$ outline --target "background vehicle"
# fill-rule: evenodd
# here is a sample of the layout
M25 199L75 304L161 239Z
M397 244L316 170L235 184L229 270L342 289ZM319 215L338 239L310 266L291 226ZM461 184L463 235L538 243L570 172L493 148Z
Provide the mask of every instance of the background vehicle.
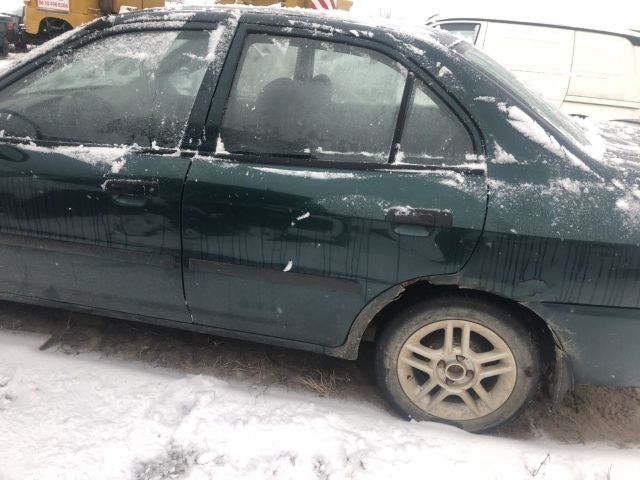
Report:
M477 432L492 429L522 412L541 386L558 399L575 383L639 386L637 339L640 335L640 222L638 129L585 132L580 126L534 95L490 57L446 32L420 28L411 33L304 10L216 8L208 10L154 11L100 19L36 53L0 77L0 298L86 311L276 344L354 359L364 339L375 341L377 380L389 400L404 417L448 422ZM595 153L588 147L593 136L606 148Z
M13 44L15 51L20 52L26 51L26 44L23 33L22 22L24 8L22 6L14 10L1 13L3 15L11 17L11 19L6 27L8 44Z
M118 13L123 6L139 9L165 6L165 0L25 0L24 27L24 33L29 43L40 43L71 29L107 14Z
M633 118L640 118L640 35L630 30L625 31L601 30L585 28L575 25L559 25L525 22L499 18L437 17L428 24L446 30L473 44L503 64L557 107L569 114L603 120Z
M6 57L9 52L10 39L9 41L10 30L15 24L12 18L8 15L0 14L0 57Z

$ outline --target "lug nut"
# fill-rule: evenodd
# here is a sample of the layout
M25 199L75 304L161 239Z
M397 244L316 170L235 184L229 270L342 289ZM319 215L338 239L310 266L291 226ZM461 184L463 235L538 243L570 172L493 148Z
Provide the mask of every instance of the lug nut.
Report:
M458 362L462 362L466 359L465 357L461 355L457 355L456 358L456 359Z

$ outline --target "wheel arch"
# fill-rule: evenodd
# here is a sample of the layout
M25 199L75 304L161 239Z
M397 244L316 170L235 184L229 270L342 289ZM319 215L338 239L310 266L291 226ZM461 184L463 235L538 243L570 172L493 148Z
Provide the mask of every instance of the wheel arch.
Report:
M398 312L418 301L445 296L455 296L476 299L477 301L497 306L506 312L513 313L537 338L542 359L544 387L542 392L556 406L567 392L574 388L573 374L570 359L564 348L560 339L550 324L527 306L526 302L519 302L486 291L462 288L456 284L435 284L428 278L421 278L399 284L388 289L369 302L361 311L353 323L346 340L341 346L327 350L326 354L349 359L357 359L362 342L375 341L378 334L395 316Z
M65 31L70 30L74 28L69 22L64 19L54 16L46 16L41 18L38 26L38 34L41 34L47 26L48 23L50 22L54 24L58 24L63 27Z

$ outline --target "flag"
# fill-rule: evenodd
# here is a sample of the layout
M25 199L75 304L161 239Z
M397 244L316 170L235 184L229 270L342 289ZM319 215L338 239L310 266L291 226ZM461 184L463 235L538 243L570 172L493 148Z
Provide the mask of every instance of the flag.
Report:
M337 0L311 0L311 8L318 9L337 9Z

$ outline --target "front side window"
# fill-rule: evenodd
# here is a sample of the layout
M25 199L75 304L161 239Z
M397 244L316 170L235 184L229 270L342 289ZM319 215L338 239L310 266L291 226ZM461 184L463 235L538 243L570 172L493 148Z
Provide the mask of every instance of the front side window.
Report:
M454 165L464 163L468 155L474 153L473 146L469 135L457 117L429 92L423 82L416 81L410 98L408 110L400 145L401 151L395 163L407 163L419 165Z
M358 47L311 39L279 37L256 34L248 37L232 87L222 124L221 137L225 150L231 153L246 153L282 156L306 156L326 160L387 163L407 76L406 70L382 54Z
M169 147L176 146L181 138L208 63L209 31L165 31L128 33L104 38L57 57L49 64L32 73L0 92L0 119L4 136L92 144L114 144Z

